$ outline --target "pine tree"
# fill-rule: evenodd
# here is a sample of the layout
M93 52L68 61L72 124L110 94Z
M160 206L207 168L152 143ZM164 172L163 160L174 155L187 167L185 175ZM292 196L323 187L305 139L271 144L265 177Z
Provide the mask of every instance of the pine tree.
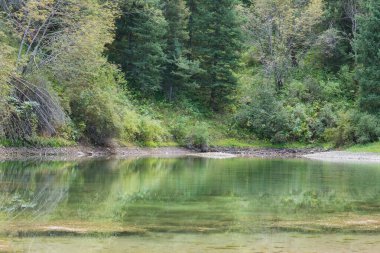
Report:
M142 0L126 1L122 7L122 14L116 25L117 27L116 38L114 42L109 48L109 57L111 61L121 65L122 69L126 74L126 79L131 87L141 91L146 95L154 93L161 89L162 73L164 67L165 59L164 49L166 44L164 37L166 33L167 23L160 9L158 0L146 1Z
M182 91L191 84L190 78L198 71L198 66L197 62L194 62L187 59L189 34L188 29L189 11L184 0L162 0L162 7L165 18L168 24L168 29L165 37L167 44L165 50L167 61L165 70L163 87L166 93L167 98L171 101L182 89Z
M222 111L229 102L230 102L237 85L237 81L232 72L237 68L241 46L242 37L236 9L237 0L221 0L217 2L209 0L205 1L197 0L192 0L188 3L192 10L190 29L191 33L191 47L193 59L200 61L200 66L203 71L197 77L197 81L201 87L200 97L215 111Z
M358 54L358 62L361 66L359 73L359 80L361 93L360 96L360 105L361 109L370 113L380 114L380 40L380 4L377 0L368 2L366 14L360 17L359 22L359 28L358 35L356 39L356 46Z

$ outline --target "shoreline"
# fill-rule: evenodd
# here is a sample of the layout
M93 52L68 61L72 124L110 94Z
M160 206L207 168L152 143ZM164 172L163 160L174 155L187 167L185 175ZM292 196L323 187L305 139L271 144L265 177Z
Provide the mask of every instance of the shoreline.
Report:
M359 153L354 152L344 151L329 151L327 152L310 154L303 156L308 159L321 161L332 162L343 162L341 161L352 163L362 162L369 163L379 163L380 165L380 153L358 152Z
M199 150L179 147L162 147L156 148L134 147L124 147L112 148L84 146L73 146L75 147L55 148L4 148L0 147L0 161L37 159L46 160L74 160L100 158L107 158L112 157L120 159L142 157L173 158L187 156L218 159L224 159L240 157L247 158L264 158L294 159L292 158L332 162L363 162L380 163L380 153L357 153L345 151L328 151L318 148L293 149L283 148L234 148L216 147L210 148L208 152L200 152Z
M156 156L157 157L168 157L166 158L182 156L195 152L188 149L173 147L149 148L130 147L126 148L110 148L102 147L80 146L72 146L74 147L54 148L0 148L0 161L13 160L44 159L42 160L74 160L100 158L113 157L119 158Z
M225 148L213 147L209 148L208 152L202 152L196 149L177 147L162 147L156 148L134 147L123 147L111 148L103 147L81 146L72 146L74 147L52 148L33 148L23 147L19 148L7 147L0 148L0 161L11 160L25 160L32 159L55 160L71 160L112 157L121 159L135 157L148 157L171 158L187 156L219 159L223 159L239 157L252 158L302 158L306 155L324 151L321 149L303 149L259 148Z

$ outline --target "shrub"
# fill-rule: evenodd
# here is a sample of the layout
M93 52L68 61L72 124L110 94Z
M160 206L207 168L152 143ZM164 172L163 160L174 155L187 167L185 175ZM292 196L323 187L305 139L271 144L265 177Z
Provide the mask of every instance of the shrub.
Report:
M325 133L326 140L331 141L337 146L341 146L345 144L351 144L355 142L355 135L356 131L354 125L352 114L353 113L349 111L347 112L343 112L339 113L337 122L337 126L334 128L327 129Z
M170 124L169 129L170 127L170 132L174 139L176 141L180 144L185 145L186 143L186 138L191 130L191 125L194 124L189 117L183 116L179 116L174 119Z
M287 106L289 107L286 107L288 114L290 118L290 130L289 128L291 137L294 141L298 140L309 141L313 134L312 133L310 127L310 122L311 120L307 112L307 110L306 106L300 103L293 107Z
M339 114L336 127L327 129L325 133L326 139L332 141L337 146L359 143L362 144L378 141L380 137L380 119L373 115L368 114L360 112L356 110L350 110L350 111L341 113Z
M357 143L363 144L378 141L380 137L380 120L376 116L365 113L364 112L361 116L359 113L359 118L356 119L357 123L357 134L356 132L357 139Z
M341 83L341 91L343 96L352 101L354 101L356 98L358 94L359 90L359 86L356 80L355 79L355 72L354 70L350 70L349 66L345 65L343 66L342 66L338 74L339 79Z
M122 126L123 119L122 110L119 109L124 105L115 97L116 91L112 89L108 90L93 87L93 89L85 89L78 94L80 98L74 99L71 102L72 117L79 127L82 125L84 137L89 138L92 143L99 145L105 145L108 141L110 139L119 137L123 129L123 124Z
M186 143L187 147L191 148L195 148L199 149L203 152L207 151L209 146L210 140L209 126L205 123L201 123L200 125L197 121L197 123L190 131L187 135L185 139L186 139Z
M259 138L269 140L274 143L282 142L286 141L287 137L286 133L290 132L289 121L290 117L285 109L282 102L277 100L273 89L263 87L257 89L257 92L252 99L251 102L243 106L237 116L237 120L241 127L248 129Z
M282 144L286 142L289 138L289 133L284 132L282 131L278 131L280 132L276 132L274 136L271 138L271 142L275 144Z
M138 136L137 140L149 146L154 146L158 143L159 143L163 142L167 140L169 135L165 128L162 125L160 121L152 119L146 116L145 116L141 119L140 124L140 132Z
M311 102L309 101L321 100L319 99L323 98L323 88L319 80L312 78L309 77L304 80L305 85L307 89L307 100L305 101Z
M123 131L122 134L121 139L125 141L132 142L137 141L137 136L139 136L141 132L140 124L141 116L133 110L128 108L125 110L124 117Z
M289 99L294 100L293 102L297 103L299 101L303 101L307 100L307 88L304 83L297 80L294 80L288 84L285 88L285 90L284 92L288 100Z
M329 81L325 82L322 82L322 96L323 100L331 101L338 98L342 95L341 86L339 82L335 81Z

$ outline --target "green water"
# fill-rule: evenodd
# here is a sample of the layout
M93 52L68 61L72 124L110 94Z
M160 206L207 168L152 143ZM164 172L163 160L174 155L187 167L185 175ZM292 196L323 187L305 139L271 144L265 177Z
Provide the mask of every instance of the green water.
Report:
M76 162L54 162L32 161L0 162L0 252L164 252L173 250L177 252L318 252L318 245L324 244L324 252L356 252L380 252L380 180L380 164L329 163L303 160L281 160L239 159L219 160L195 158L145 158L125 160L96 160Z

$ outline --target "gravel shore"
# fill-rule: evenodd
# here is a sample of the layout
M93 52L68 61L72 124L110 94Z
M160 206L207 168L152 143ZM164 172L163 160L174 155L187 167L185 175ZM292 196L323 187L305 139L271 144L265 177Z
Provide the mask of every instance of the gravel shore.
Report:
M306 155L316 153L323 152L323 149L317 148L292 149L288 148L222 148L216 147L214 148L210 148L209 152L218 153L223 153L232 154L241 157L247 157L268 158L301 158Z
M170 157L191 156L207 158L224 159L228 158L241 157L274 158L301 158L305 155L322 151L319 149L284 149L262 148L210 148L208 152L201 152L198 150L174 147L158 148L139 148L135 147L131 148L107 148L80 146L75 147L59 148L0 148L0 160L40 159L49 160L72 160L93 158L102 157L114 157L118 158L139 157L153 156L154 157Z
M311 154L304 155L304 157L309 159L326 161L333 162L362 162L379 163L380 165L380 153L358 153L343 151L331 151L327 152L323 152Z
M129 157L143 157L147 156L160 157L177 157L187 155L195 152L187 149L171 147L165 148L139 148L135 147L131 148L104 148L98 147L76 146L78 147L56 148L0 148L0 160L15 160L32 159L55 160L73 160L106 157L126 158Z
M0 148L0 161L9 160L37 159L50 160L72 160L105 157L125 158L132 157L172 157L191 156L207 158L224 159L237 157L268 158L298 158L328 161L335 162L365 162L380 163L380 154L372 153L356 153L341 151L332 151L324 152L320 149L284 149L262 148L247 148L243 149L235 148L210 148L209 152L201 153L196 150L175 147L157 148L139 148L135 147L131 148L103 148L80 146L75 147L59 148Z

